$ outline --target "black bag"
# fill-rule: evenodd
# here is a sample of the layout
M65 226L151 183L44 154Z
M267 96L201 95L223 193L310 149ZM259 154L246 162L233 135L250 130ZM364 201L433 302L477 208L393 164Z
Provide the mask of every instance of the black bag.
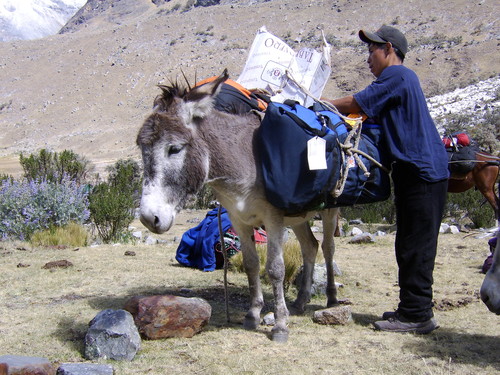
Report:
M448 165L449 172L453 175L465 175L473 169L476 164L476 153L480 150L475 146L465 146L467 147L450 148L446 148L449 162Z
M355 204L362 204L373 203L386 200L389 198L391 190L389 174L363 155L359 154L359 157L369 172L369 176L365 175L364 170L352 159L345 160L341 168L345 167L347 162L350 166L347 175L346 181L341 195L335 199L332 197L329 202L328 206L332 207L351 206ZM361 136L358 148L382 165L388 165L384 156L381 135L382 130L380 126L376 124L365 123L362 125ZM339 139L342 143L346 140L347 134L340 134Z

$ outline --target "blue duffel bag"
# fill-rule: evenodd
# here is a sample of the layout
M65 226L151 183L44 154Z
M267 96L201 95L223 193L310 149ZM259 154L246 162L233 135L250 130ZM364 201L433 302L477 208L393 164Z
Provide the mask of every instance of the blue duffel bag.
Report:
M306 108L295 102L287 101L283 103L270 103L266 111L257 136L257 147L267 199L275 206L285 211L288 216L311 210L323 209L330 198L330 193L339 179L341 159L339 145L337 141L339 133L347 133L346 123L336 114L329 111L316 111ZM326 169L309 170L307 142L314 137L320 137L326 141Z

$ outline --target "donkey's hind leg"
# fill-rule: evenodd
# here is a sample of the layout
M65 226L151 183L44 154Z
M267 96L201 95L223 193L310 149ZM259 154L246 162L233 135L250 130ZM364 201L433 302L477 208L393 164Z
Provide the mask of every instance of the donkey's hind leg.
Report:
M304 314L306 304L310 302L311 296L311 291L315 261L318 249L318 242L314 236L307 222L302 223L294 226L292 228L301 247L303 262L301 285L300 283L298 294L296 299L292 305L295 314Z

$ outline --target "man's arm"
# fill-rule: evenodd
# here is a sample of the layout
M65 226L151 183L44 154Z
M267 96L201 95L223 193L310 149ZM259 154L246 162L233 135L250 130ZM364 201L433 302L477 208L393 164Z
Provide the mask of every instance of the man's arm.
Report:
M326 101L332 104L343 114L358 113L362 112L361 108L352 95L341 98L332 100L324 98L322 98L322 100Z

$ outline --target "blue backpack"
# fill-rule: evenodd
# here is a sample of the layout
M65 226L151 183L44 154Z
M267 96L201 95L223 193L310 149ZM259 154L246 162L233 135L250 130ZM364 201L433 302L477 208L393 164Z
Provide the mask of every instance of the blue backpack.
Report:
M339 132L347 132L346 125L338 115L329 111L314 111L304 107L294 101L286 101L285 104L270 102L257 135L257 147L267 199L275 206L285 211L286 215L293 215L309 210L315 210L323 208L340 175L341 153L337 140ZM326 159L327 169L317 170L310 170L308 165L307 152L307 141L315 137L322 137L326 142Z
M367 177L357 163L347 170L347 179L341 195L335 199L331 194L338 182L347 161L343 160L339 144L344 142L348 135L350 128L340 116L318 103L317 102L310 110L293 101L285 101L285 104L270 102L257 135L257 147L267 199L276 207L284 210L285 214L291 216L305 211L375 202L387 199L390 194L390 183L388 174L376 166L373 162L362 156L360 157L371 175ZM367 124L363 126L359 149L383 164L383 157L379 149L381 130L380 126ZM326 142L326 169L318 170L309 170L307 155L307 141L315 137L322 137Z

